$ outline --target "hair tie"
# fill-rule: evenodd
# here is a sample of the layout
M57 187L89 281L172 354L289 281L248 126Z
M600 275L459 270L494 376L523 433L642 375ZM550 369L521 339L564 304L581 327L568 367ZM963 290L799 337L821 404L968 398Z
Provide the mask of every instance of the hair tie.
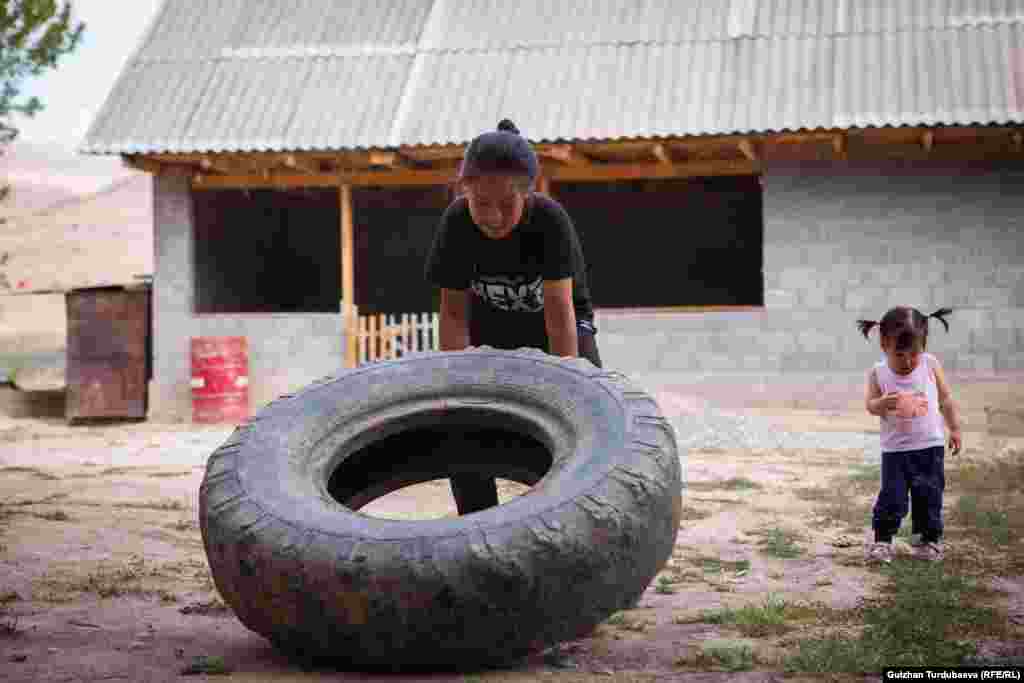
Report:
M857 320L856 324L858 328L865 338L868 339L868 335L871 329L880 323L876 321L864 320Z
M938 320L943 324L946 331L949 332L949 325L944 316L950 315L953 311L949 308L940 308L928 316L930 318L934 318Z

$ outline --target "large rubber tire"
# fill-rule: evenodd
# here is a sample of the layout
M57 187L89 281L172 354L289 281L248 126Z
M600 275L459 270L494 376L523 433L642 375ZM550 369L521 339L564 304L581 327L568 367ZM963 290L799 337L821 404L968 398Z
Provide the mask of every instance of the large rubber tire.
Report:
M682 489L680 456L673 431L651 397L631 386L623 375L601 370L584 360L557 358L535 350L502 351L481 347L450 353L417 354L344 372L275 401L242 426L209 458L198 505L203 542L217 589L244 625L288 651L340 659L357 669L444 669L509 664L536 650L584 635L613 613L633 605L671 555L680 522ZM525 495L474 514L435 520L400 521L371 517L355 510L391 490L460 470L482 472L535 485ZM434 457L379 447L387 438L480 428L506 434L507 449L479 464L472 453ZM350 467L353 474L340 481L334 472Z

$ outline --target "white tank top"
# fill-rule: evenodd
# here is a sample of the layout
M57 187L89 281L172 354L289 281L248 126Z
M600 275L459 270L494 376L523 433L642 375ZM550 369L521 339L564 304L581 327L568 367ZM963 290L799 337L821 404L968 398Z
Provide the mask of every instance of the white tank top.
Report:
M874 366L875 377L883 394L894 392L907 392L922 395L928 400L926 409L918 411L915 416L905 416L892 412L880 418L881 452L893 452L917 450L945 445L944 420L939 411L937 383L934 375L935 358L930 354L924 353L915 371L905 376L894 373L884 358Z

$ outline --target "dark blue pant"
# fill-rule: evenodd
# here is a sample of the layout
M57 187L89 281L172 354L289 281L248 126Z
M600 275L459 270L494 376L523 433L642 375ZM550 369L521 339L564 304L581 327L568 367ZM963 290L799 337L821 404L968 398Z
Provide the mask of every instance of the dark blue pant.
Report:
M938 542L943 534L942 501L945 484L944 469L944 446L937 446L921 450L882 453L881 488L873 510L872 525L876 542L891 542L908 510L908 492L913 533L920 534L924 542Z

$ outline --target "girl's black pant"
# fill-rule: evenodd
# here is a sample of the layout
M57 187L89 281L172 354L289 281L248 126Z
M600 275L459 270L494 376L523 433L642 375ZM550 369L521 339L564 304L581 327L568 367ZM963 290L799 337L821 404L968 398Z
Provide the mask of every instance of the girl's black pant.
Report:
M943 535L942 502L945 485L944 468L944 446L937 446L920 450L882 453L881 488L873 510L872 525L876 542L891 542L908 511L908 493L913 533L920 534L923 542L938 542Z

